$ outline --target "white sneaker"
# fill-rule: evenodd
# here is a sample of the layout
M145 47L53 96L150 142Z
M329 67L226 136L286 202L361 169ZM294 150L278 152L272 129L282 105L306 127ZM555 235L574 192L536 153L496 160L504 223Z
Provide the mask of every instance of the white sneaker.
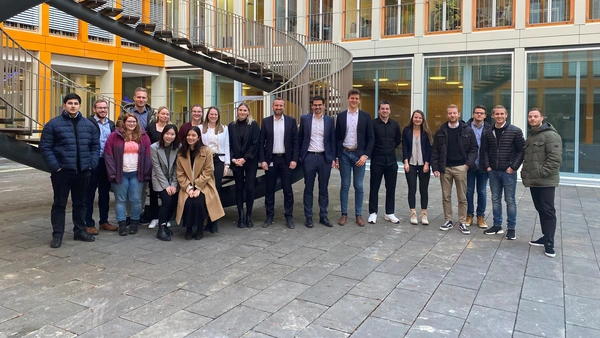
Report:
M170 228L172 226L171 222L173 221L170 221L166 223L167 227L168 228Z
M373 213L369 215L368 219L368 223L373 224L375 224L377 219L377 214L375 213Z
M157 227L159 220L157 219L153 219L148 226L149 229L153 229Z
M384 218L386 221L390 221L392 223L396 224L400 222L400 220L393 214L386 214Z
M411 212L410 217L410 223L414 225L418 224L418 222L417 217L415 212Z
M421 224L424 225L429 225L429 223L428 219L427 214L423 214L422 212L421 219Z

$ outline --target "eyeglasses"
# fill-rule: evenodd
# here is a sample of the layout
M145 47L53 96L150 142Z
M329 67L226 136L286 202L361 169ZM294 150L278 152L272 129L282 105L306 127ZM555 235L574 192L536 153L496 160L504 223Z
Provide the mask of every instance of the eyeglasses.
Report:
M137 121L126 121L126 123L137 123Z
M487 113L485 112L474 112L474 114L479 115L484 115Z

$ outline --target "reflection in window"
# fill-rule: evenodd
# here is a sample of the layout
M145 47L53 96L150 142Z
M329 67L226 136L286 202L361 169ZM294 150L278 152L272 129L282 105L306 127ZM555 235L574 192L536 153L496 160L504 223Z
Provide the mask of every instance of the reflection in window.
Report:
M588 0L588 4L589 8L588 9L589 17L588 19L592 20L596 20L600 19L600 0Z
M264 45L264 30L262 25L264 24L264 0L255 0L246 2L245 15L248 20L244 31L245 39L244 44L247 46L260 46Z
M297 23L297 0L276 0L276 16L275 20L276 28L281 31L288 32L296 33Z
M171 121L179 125L190 120L189 112L192 106L196 104L203 104L203 71L199 70L188 70L186 71L172 71L168 72L169 80L169 87L168 100L171 113Z
M566 22L571 21L571 0L529 0L529 24L553 23L558 22Z
M385 5L383 9L384 15L384 35L388 36L410 34L414 34L415 18L415 5L414 0L385 0Z
M343 14L345 20L344 35L344 39L368 38L371 36L372 16L372 4L371 0L346 0L344 13Z
M311 0L309 4L308 25L309 36L311 40L321 40L330 41L332 38L332 17L333 13L332 0Z
M461 0L427 0L427 10L429 22L427 28L429 32L456 31L460 30L462 21L461 12Z
M476 28L508 27L513 25L512 18L513 20L513 0L476 0Z

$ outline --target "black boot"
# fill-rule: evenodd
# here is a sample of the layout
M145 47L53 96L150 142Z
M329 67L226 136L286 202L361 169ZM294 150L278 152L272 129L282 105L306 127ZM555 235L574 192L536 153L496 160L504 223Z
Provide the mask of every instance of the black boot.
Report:
M245 223L243 215L243 209L239 209L238 207L238 216L237 227L239 228L243 228L245 227Z
M163 223L158 227L157 236L156 234L157 239L164 241L171 241L171 237L170 236L167 232L167 227L165 223Z
M140 223L140 221L138 220L132 220L131 225L129 229L129 234L137 234Z
M191 240L193 237L192 227L187 227L186 230L185 237L184 235L185 240Z
M201 225L202 226L198 226L195 234L194 235L194 239L199 240L203 239L204 229L205 228Z
M246 216L246 220L245 224L247 228L253 228L254 225L251 219L252 215L251 211L250 213L249 211Z
M119 221L118 224L118 232L120 236L127 236L128 232L127 225L127 221Z

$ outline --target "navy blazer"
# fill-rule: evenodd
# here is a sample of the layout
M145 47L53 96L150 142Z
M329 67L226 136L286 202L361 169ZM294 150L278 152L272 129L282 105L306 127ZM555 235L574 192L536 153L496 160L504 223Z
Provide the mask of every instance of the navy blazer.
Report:
M264 118L261 126L259 139L258 162L272 162L272 155L274 140L274 115ZM295 118L290 116L284 115L284 136L285 158L287 165L292 161L298 162L299 154L297 138L298 127Z
M411 127L408 126L403 129L402 136L403 162L406 160L410 161L412 155L413 137L413 131ZM429 137L422 129L420 139L421 137L421 150L423 161L429 163L431 159L431 150L432 146Z
M298 142L300 149L300 157L302 161L305 161L310 143L312 127L313 114L307 114L300 117L300 125L298 135ZM325 158L328 163L335 161L336 155L335 146L336 148L335 137L334 119L327 115L323 115L324 129L324 136Z
M358 115L359 113L357 128L357 152L360 156L365 155L370 158L373 149L375 140L372 120L370 114L359 109ZM335 130L336 131L335 136L337 145L336 149L338 158L342 156L343 143L346 136L347 120L347 110L337 114L337 118Z

